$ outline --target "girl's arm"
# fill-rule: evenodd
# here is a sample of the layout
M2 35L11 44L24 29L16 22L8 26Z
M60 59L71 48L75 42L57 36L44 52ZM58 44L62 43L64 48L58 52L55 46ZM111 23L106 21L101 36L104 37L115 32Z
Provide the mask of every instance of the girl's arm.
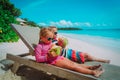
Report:
M47 60L47 55L44 55L43 57L42 53L41 49L42 51L42 47L38 45L35 49L35 57L37 62L46 62Z

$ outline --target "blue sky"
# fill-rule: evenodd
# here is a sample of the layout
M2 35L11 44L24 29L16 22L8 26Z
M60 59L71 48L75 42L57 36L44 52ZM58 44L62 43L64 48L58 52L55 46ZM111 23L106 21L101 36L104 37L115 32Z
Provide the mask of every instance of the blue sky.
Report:
M28 19L33 21L39 24L44 26L53 25L59 27L72 27L89 28L95 28L99 29L104 28L120 28L120 0L10 0L17 8L21 9L22 13L21 18L28 18Z

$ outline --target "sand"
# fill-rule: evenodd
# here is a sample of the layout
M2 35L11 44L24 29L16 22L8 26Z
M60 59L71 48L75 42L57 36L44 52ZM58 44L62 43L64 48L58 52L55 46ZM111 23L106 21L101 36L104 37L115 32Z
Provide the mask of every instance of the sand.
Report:
M6 65L8 65L8 61L6 61L6 55L7 53L11 53L15 55L17 55L23 53L27 53L29 50L28 49L22 41L21 38L18 42L10 43L5 42L7 43L0 43L0 80L26 80L24 79L23 78L23 77L13 74L11 71Z

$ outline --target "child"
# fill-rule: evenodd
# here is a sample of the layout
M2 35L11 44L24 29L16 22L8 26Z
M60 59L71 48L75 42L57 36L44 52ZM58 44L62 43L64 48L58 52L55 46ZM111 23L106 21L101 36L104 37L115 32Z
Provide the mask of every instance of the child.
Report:
M93 56L90 55L90 54L83 52L78 51L71 49L67 49L66 47L68 43L68 40L67 39L63 37L61 38L57 38L57 34L55 34L54 35L54 38L52 38L56 40L53 40L53 44L54 43L62 47L64 51L63 56L71 60L76 62L83 63L86 61L94 61L106 63L110 63L110 60L108 60L97 58ZM54 34L55 32L57 33L57 28L52 26L53 27L49 27L49 30L53 32Z
M53 34L53 38L52 42L55 44L56 44L58 40L57 39L57 28L54 26L49 26L49 28L48 29L53 32L54 36Z
M60 67L72 70L85 74L94 75L92 76L99 77L103 72L103 70L102 70L97 69L101 67L101 65L88 66L84 64L79 64L69 60L69 59L66 58L62 56L57 55L59 56L53 56L49 51L53 46L52 42L53 34L50 30L47 29L49 28L42 28L40 32L40 41L38 45L36 46L35 51L35 57L37 62L43 62L54 65Z

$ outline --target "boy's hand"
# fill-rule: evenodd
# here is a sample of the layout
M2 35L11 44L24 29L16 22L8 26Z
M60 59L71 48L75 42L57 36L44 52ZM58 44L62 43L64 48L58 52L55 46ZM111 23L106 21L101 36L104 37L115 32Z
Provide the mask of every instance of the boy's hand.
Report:
M62 38L58 38L58 45L62 47L63 48L65 48L68 43L68 39L63 37Z
M60 38L58 40L58 45L62 47L63 47L63 40L64 39Z

